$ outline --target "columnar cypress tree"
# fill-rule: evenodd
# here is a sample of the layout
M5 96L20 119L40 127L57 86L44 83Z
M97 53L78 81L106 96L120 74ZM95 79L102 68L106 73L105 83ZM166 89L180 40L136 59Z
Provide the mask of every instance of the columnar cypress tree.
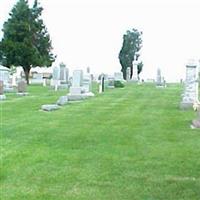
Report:
M55 59L54 55L51 52L52 49L50 37L44 24L42 18L41 20L42 8L38 4L37 0L35 0L34 4L32 8L29 7L27 0L19 0L17 4L13 8L10 14L10 17L7 22L4 23L3 30L4 35L2 40L0 43L0 57L2 64L8 67L12 65L17 66L22 66L24 71L27 83L29 84L29 74L31 67L42 66L50 66Z
M131 79L133 72L133 62L134 60L138 60L139 56L140 56L138 52L139 52L142 46L142 40L141 38L142 32L140 32L136 29L132 29L132 31L127 31L125 35L124 33L123 40L123 44L119 54L119 60L122 67L121 71L123 72L123 76L125 80L126 78L126 70L129 66L131 69ZM140 73L142 70L143 65L141 62L138 66L138 72Z

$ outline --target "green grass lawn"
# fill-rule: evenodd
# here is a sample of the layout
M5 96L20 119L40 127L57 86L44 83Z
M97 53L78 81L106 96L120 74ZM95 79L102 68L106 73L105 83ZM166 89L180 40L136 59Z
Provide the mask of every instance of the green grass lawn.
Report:
M6 101L0 103L1 122L0 137L1 144L0 155L1 166L0 171L0 199L7 200L109 200L200 200L200 130L194 130L190 129L191 120L197 115L191 110L182 112L179 108L182 89L180 85L170 85L166 89L158 88L151 84L141 85L128 84L124 89L107 90L102 94L98 94L93 98L81 102L69 104L54 112L46 112L40 111L41 104L55 103L59 96L67 93L63 90L57 92L41 86L29 86L29 96L19 97L14 94L8 94Z

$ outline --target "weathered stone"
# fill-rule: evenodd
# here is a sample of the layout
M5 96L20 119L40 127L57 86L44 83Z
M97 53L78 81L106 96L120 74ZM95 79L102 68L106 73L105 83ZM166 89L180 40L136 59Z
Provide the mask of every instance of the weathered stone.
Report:
M129 81L130 81L131 69L129 66L126 70L126 80Z
M112 88L110 89L115 88L114 85L114 77L108 77L108 83L107 88Z
M68 97L68 101L78 101L83 100L87 98L88 97L82 94L78 95L76 95L68 94L67 97Z
M45 104L47 105L42 105L41 108L42 110L47 111L52 111L56 110L60 108L61 107L56 104Z
M0 80L0 95L2 95L4 93L3 82L4 81Z
M123 73L121 72L115 72L114 75L114 79L117 81L124 81L123 77Z
M180 105L180 108L183 109L191 108L195 102L198 102L198 89L197 72L197 66L194 62L186 65L186 76L185 87L184 92L182 97L182 101Z
M68 103L68 97L66 96L62 96L58 99L57 104L58 105L62 106Z
M133 81L137 82L138 80L138 66L137 68L138 64L138 61L134 61L133 64L133 71L131 81Z
M26 90L27 86L26 82L22 80L23 81L19 81L18 84L18 88L17 89L18 93L26 93Z

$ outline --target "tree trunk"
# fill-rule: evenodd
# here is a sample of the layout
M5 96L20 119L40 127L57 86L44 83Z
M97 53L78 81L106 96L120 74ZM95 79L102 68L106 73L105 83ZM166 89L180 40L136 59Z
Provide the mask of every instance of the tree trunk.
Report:
M124 80L126 80L126 70L120 70L122 71Z
M23 67L24 72L25 74L25 78L28 86L29 84L29 74L31 67L30 66L28 67Z

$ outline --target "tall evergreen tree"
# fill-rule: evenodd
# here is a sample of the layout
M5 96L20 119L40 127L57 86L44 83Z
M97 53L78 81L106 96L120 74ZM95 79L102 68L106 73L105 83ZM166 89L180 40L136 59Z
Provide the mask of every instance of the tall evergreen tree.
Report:
M50 37L45 26L41 17L42 12L43 8L38 5L38 1L35 0L34 4L32 8L29 7L27 0L19 0L17 4L13 8L10 14L10 17L7 22L4 23L3 30L4 35L2 40L0 43L0 58L2 63L7 67L11 67L11 65L18 66L22 66L24 71L27 83L29 84L29 72L32 67L40 66L51 66L52 62L55 60L55 56L51 52L52 49Z
M138 59L140 55L139 52L142 46L142 42L141 35L142 37L142 32L140 32L136 29L132 29L132 31L127 31L125 35L124 33L123 40L123 44L119 54L119 60L122 67L121 71L122 71L124 79L126 79L126 70L129 66L131 69L131 78L133 74L133 61ZM138 72L140 73L142 70L143 65L144 64L140 63L138 65Z

